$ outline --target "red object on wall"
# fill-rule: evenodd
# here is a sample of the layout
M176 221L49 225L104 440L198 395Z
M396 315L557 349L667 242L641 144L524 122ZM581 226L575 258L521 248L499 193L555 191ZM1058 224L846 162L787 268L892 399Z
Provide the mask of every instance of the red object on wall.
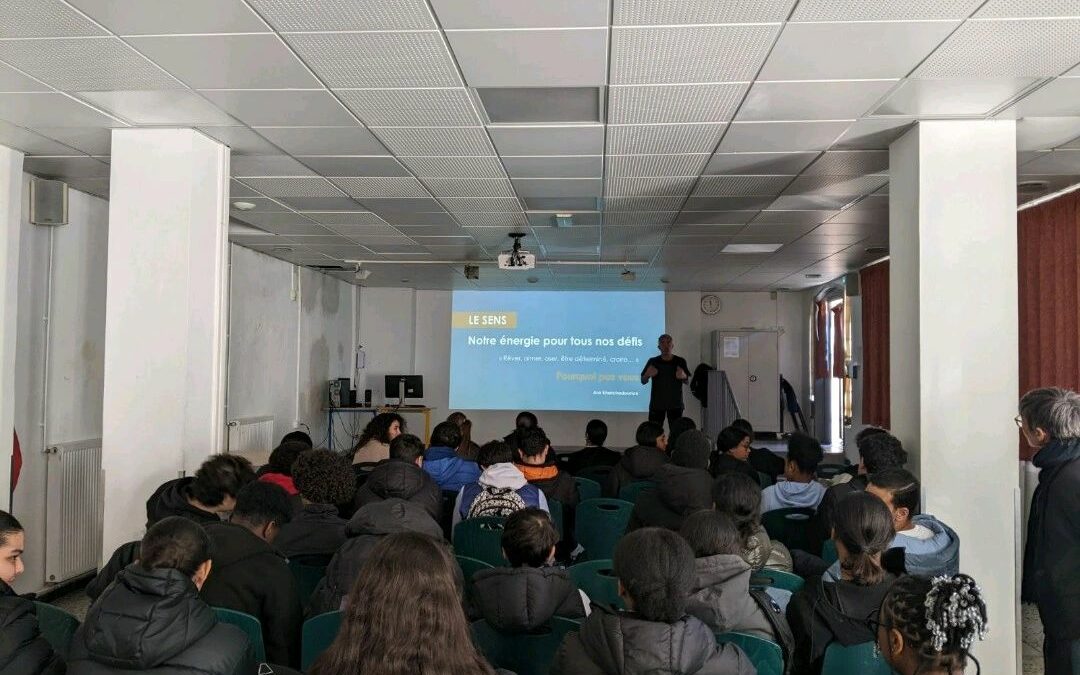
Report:
M815 321L814 362L814 379L824 379L830 377L827 355L827 323L829 319L829 313L825 301L817 301L815 305Z
M1080 391L1080 192L1073 192L1040 205L1021 211L1018 216L1019 395L1035 388L1054 386ZM1034 454L1020 434L1020 459L1028 460Z
M862 369L862 418L864 423L889 428L891 420L890 415L889 293L889 260L865 268L860 271L861 317L863 358Z
M832 377L842 379L847 376L845 367L846 355L846 351L844 341L844 306L842 302L831 310L833 323Z
M13 431L13 448L11 460L11 471L10 492L13 493L18 481L21 472L22 462L21 450L17 434L17 432Z

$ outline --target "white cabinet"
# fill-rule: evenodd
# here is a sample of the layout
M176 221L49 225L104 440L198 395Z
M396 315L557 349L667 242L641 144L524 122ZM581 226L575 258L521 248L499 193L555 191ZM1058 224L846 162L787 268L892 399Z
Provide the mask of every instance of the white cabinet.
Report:
M712 331L712 363L717 369L726 371L733 393L743 417L753 425L755 432L780 432L780 409L778 333L774 331Z

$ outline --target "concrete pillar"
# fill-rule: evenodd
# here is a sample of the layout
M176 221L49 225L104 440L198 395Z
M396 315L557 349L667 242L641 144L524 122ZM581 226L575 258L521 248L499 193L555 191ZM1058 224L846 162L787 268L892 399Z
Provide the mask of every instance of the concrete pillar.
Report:
M207 455L223 450L228 281L227 248L229 148L192 129L122 129L113 131L111 166L102 439L105 492L103 555L107 558L119 544L141 537L145 524L145 501L159 485L185 471L190 475Z
M924 509L956 529L961 540L960 569L975 578L985 592L991 633L973 652L994 673L1019 672L1017 557L1019 553L1018 462L1015 425L1018 385L1018 365L1015 123L1011 121L924 120L890 147L890 350L892 427L911 454L911 463L922 482Z
M23 153L0 145L0 510L10 510L11 455L13 448L13 437L15 401L15 371L18 304L18 281L22 200L22 179Z

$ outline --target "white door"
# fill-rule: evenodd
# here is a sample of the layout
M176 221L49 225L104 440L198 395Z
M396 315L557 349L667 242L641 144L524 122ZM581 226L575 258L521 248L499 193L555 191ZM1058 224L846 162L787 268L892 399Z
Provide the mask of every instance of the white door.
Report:
M779 432L780 425L778 345L778 334L774 332L749 332L749 362L747 382L748 390L748 408L744 413L756 431L769 432Z
M749 404L749 377L750 371L749 338L747 333L737 332L721 332L715 335L714 347L717 369L725 371L741 414L745 417Z

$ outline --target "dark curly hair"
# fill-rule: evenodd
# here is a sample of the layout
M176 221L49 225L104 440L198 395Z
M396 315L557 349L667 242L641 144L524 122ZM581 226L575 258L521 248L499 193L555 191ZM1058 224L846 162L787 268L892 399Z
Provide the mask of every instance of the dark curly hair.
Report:
M263 470L269 472L283 474L287 476L291 476L292 466L296 459L301 453L311 449L311 446L307 445L302 442L294 441L285 441L272 451L266 466Z
M256 479L256 474L249 460L239 455L217 454L206 459L195 474L194 479L190 485L190 495L207 507L219 506L229 497L235 498L243 486Z
M907 461L907 453L902 446L901 441L889 433L883 431L878 433L867 436L857 443L859 454L867 473L872 474L886 469L903 468Z
M324 449L316 449L303 452L297 458L292 467L292 475L294 483L301 496L311 503L337 505L352 502L356 487L356 479L349 461L337 453Z
M398 422L402 434L406 431L406 423L403 417L397 413L388 412L378 414L368 423L361 435L353 451L361 448L374 438L383 443L389 443L391 439L389 437L389 431L394 421Z

